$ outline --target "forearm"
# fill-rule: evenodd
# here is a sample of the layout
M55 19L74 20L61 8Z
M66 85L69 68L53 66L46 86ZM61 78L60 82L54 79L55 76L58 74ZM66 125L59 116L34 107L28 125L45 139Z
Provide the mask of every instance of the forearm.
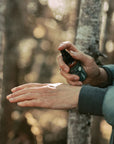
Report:
M50 84L46 83L42 84L38 83L28 83L30 84L26 84L13 88L12 90L12 94L8 95L7 98L11 103L16 103L19 105L17 106L26 107L39 107L43 108L60 109L69 109L76 108L78 104L79 95L81 87L77 87L69 85L67 85L60 83L53 83L55 84L48 83Z

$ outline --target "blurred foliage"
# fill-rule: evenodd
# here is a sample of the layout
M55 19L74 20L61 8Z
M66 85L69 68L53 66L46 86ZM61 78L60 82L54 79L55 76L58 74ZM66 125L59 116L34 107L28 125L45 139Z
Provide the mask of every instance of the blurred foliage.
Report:
M18 45L17 48L19 56L18 62L18 66L21 70L20 71L20 77L19 79L20 83L31 82L61 82L64 80L60 76L58 72L56 63L57 47L60 43L67 40L72 41L74 40L75 32L75 4L75 0L69 1L71 0L54 0L56 1L48 0L38 0L40 1L32 0L28 0L30 1L26 1L26 6L27 10L26 14L26 18L24 22L28 27L29 25L29 31L31 31L31 33L29 37L20 40ZM20 3L25 3L21 1L20 1Z
M10 57L14 60L17 68L15 72L11 71L11 67L9 65L6 67L10 68L9 73L16 73L17 79L16 83L19 85L24 83L35 82L43 83L50 82L52 83L57 82L61 82L66 83L65 79L60 75L58 65L57 67L56 57L59 53L57 49L58 45L62 42L67 40L73 42L75 38L76 22L76 0L17 0L13 0L9 2L9 7L11 10L11 14L8 21L6 29L10 28L9 33L9 39L10 43L9 49L12 54L8 53ZM67 131L67 119L68 115L66 111L61 110L33 109L35 108L29 109L22 109L18 107L14 106L14 108L11 114L11 118L14 123L14 128L9 132L8 137L9 139L8 144L31 144L28 137L30 137L28 133L22 133L21 129L29 131L26 125L29 124L29 128L36 139L38 144L66 144L67 136L66 129ZM106 51L114 55L113 50L114 52L114 44L112 38L106 42ZM102 120L101 125L102 125L101 129L105 131L103 127L106 127L108 132L107 125ZM104 10L108 10L108 6L105 2L104 6ZM112 24L113 22L114 15L112 18ZM9 13L8 9L6 13ZM2 77L0 73L0 78ZM11 83L7 86L9 87ZM107 134L104 133L103 136Z
M11 36L10 40L11 40L12 51L14 51L13 56L16 62L18 71L17 70L18 82L17 80L18 85L25 83L34 82L53 82L51 83L58 82L62 82L66 83L65 79L59 74L59 69L57 66L56 57L59 53L57 49L58 45L62 42L68 40L73 42L75 35L75 29L76 11L75 13L76 1L74 0L29 0L21 1L23 0L17 1L15 0L15 2L11 4L12 10L11 15L12 19L11 23L9 23L11 31ZM65 144L67 139L66 136L67 136L66 132L67 128L67 117L68 115L66 111L61 110L54 110L36 109L28 110L15 107L11 114L11 118L14 122L14 127L17 127L12 131L10 131L8 135L9 139L9 144L15 144L13 143L22 144L31 144L26 134L21 131L20 134L20 123L25 125L25 120L30 125L30 129L33 134L36 138L38 144ZM22 126L22 130L27 128ZM13 20L13 26L11 25Z

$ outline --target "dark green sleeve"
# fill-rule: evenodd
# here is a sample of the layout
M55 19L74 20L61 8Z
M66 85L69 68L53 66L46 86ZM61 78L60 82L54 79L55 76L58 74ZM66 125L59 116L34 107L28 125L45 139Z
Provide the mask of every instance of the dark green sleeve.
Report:
M79 97L78 108L80 113L84 114L88 114L101 116L103 115L102 108L104 97L107 90L107 88L100 88L87 85L84 85L81 90Z
M103 111L103 114L106 120L110 125L114 126L114 86L110 86L109 88L108 86L108 89L105 95L103 103L103 109L102 107Z
M88 114L97 115L101 116L99 115L103 115L102 108L105 94L106 94L108 88L100 88L87 85L84 85L81 90L79 97L79 100L78 104L79 112L83 114ZM103 66L103 67L107 73L108 75L108 85L113 85L114 75L114 65L105 65L107 66Z

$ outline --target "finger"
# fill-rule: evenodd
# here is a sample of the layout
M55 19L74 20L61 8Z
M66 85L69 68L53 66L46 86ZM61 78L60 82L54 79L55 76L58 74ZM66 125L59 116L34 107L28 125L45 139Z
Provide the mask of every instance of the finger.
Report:
M39 95L37 94L28 93L26 94L20 95L15 97L9 98L9 101L12 103L19 102L27 100L34 99Z
M68 80L67 81L68 83L73 86L82 86L82 82L80 81L74 81L76 82Z
M15 92L19 90L25 89L26 88L35 87L39 86L37 87L43 86L48 84L35 83L28 83L26 84L25 84L15 87L12 89L10 90L13 92Z
M42 91L43 89L43 92L45 88L45 91L47 86L42 86L40 87L31 87L19 90L15 92L14 92L6 97L8 98L6 99L9 99L23 94L30 93L37 93Z
M63 71L60 72L62 76L66 78L67 80L74 81L79 81L79 76L77 75L70 74Z
M63 60L62 55L59 55L57 58L58 64L61 69L66 72L69 72L70 68L69 69L68 64L67 66Z
M93 58L87 55L80 51L78 52L70 51L71 56L75 59L80 61L84 64L89 64L87 63L93 59Z
M60 49L60 51L64 49L71 50L75 51L76 52L80 51L77 49L76 48L71 42L67 41L66 41L62 43L61 43L58 48L59 51Z
M43 107L43 102L39 99L40 100L36 99L38 100L27 100L20 102L17 103L18 106L25 107Z
M36 102L32 100L25 100L27 101L18 102L17 105L23 107L35 107L36 106Z

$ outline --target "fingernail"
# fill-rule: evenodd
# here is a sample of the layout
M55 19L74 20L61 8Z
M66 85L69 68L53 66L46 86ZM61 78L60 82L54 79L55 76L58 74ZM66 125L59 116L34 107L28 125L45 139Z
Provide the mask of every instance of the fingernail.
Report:
M66 68L63 69L65 70L63 71L68 72L68 69Z
M15 99L12 98L10 98L9 101L11 102Z
M17 88L12 88L11 91L13 91Z
M58 47L59 50L63 45L63 43L61 43Z
M17 105L20 105L20 102L18 102Z
M78 80L77 76L76 78L75 76L74 80Z
M23 103L24 102L18 102L17 105L21 106Z
M11 93L10 95L6 96L7 100L8 99L11 97Z
M71 50L70 53L74 55L76 55L76 52L75 52Z

